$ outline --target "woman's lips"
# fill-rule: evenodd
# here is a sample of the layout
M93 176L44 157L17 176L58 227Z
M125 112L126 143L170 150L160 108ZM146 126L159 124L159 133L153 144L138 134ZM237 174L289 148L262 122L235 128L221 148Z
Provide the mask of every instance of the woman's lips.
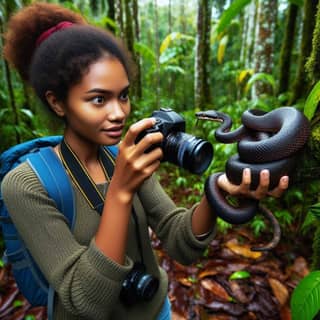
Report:
M116 138L122 136L123 128L123 126L119 127L115 127L107 129L103 129L102 131L107 135L111 137Z

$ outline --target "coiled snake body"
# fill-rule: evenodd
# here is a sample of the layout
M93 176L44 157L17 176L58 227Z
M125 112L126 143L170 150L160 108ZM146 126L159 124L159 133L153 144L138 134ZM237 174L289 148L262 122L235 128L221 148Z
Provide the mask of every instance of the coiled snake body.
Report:
M201 120L218 121L222 123L215 132L215 136L218 141L224 143L232 143L237 142L237 146L238 154L231 157L226 164L226 174L231 183L240 184L242 180L242 172L244 168L250 168L251 172L252 182L250 188L255 189L259 183L259 174L262 169L268 169L270 172L270 190L277 186L280 178L285 175L290 175L296 163L297 156L307 141L310 133L309 123L306 117L294 107L281 107L266 113L260 110L249 110L244 112L241 119L242 125L236 130L229 132L232 125L231 118L226 114L213 110L203 111L196 113L196 117ZM235 207L227 202L223 193L219 188L217 184L218 177L221 173L211 175L207 180L205 187L207 197L210 204L217 215L227 222L234 224L240 224L245 223L252 219L258 210L259 202L251 199L245 199L241 200L239 206ZM266 209L263 211L270 216L270 212Z

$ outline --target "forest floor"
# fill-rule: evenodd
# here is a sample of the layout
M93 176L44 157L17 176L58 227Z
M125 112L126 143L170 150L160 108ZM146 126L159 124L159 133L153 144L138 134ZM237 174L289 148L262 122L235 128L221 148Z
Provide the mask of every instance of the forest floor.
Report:
M160 243L154 236L152 241L162 267L166 270L169 276L169 297L171 301L173 314L172 320L257 320L290 320L290 298L293 290L299 281L308 274L309 270L308 264L305 256L308 250L301 249L307 245L299 242L297 236L295 241L283 241L271 252L263 253L250 251L250 247L255 246L259 243L265 243L266 236L255 238L247 228L234 228L223 234L218 234L211 243L205 257L190 266L183 266L170 259L162 248ZM11 272L10 267L2 267L0 271L0 320L46 320L46 314L45 309L40 307L31 307L23 297L17 288Z
M271 252L264 253L251 251L250 248L260 243L265 243L265 238L262 236L258 238L254 237L249 230L241 228L235 228L224 234L220 234L213 240L205 257L195 264L187 267L172 261L161 248L160 242L158 249L155 241L155 247L158 253L162 267L168 272L170 281L169 288L169 297L172 304L173 320L191 319L200 320L291 320L290 308L290 298L293 290L301 279L309 273L309 269L307 259L297 247L297 240L290 243L281 243ZM305 244L300 243L302 248Z
M267 233L255 237L248 226L230 228L224 233L219 232L211 243L202 259L190 266L183 266L169 258L156 237L152 235L152 244L159 258L159 262L169 275L169 296L172 306L173 316L171 320L290 320L290 297L298 282L309 273L309 259L311 255L311 241L306 239L302 235L293 233L289 236L287 231L276 248L268 252L255 252L250 250L251 247L267 243L271 235ZM40 307L32 308L19 292L12 275L10 266L0 267L0 320L46 320L46 314L45 309ZM175 201L179 204L179 197L186 197L186 190L181 190L181 194L175 193Z

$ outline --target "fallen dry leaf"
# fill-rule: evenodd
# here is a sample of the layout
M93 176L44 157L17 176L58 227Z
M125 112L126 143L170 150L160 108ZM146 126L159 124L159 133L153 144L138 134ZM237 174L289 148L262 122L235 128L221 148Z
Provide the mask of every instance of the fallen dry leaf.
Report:
M217 274L218 272L218 270L216 269L212 269L208 268L204 270L199 273L198 278L201 279L202 279L209 276L213 276Z
M284 306L288 300L289 296L289 294L288 290L285 285L284 285L278 280L273 278L269 278L268 281L275 297L276 297L280 305L280 306Z
M231 297L230 296L227 292L219 283L212 279L208 278L206 279L202 279L201 282L200 281L202 287L209 291L222 301L231 301Z
M246 244L239 244L237 240L235 239L233 239L226 242L225 246L231 250L233 252L244 257L252 259L257 259L261 257L262 255L262 253L261 252L257 252L251 251L250 246Z
M232 294L236 300L242 303L247 303L251 300L249 298L242 289L238 282L239 281L229 281L230 289L232 290Z
M181 277L182 278L178 278L177 280L180 284L185 286L187 287L191 287L193 283L189 278Z

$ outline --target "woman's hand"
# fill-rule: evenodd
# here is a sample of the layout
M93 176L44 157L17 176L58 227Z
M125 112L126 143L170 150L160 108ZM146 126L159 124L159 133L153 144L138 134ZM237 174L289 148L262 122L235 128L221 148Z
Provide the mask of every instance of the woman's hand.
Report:
M161 143L163 136L160 132L149 133L143 137L140 141L136 143L138 135L143 131L151 127L155 124L155 118L147 118L140 121L130 126L130 127L119 146L119 153L116 162L115 169L110 187L116 187L118 192L122 193L129 197L133 195L146 178L150 177L158 168L160 164L160 161L163 155L161 147L151 149L153 150L146 152L144 151L154 145Z
M260 173L260 181L258 187L254 190L250 190L251 176L250 169L243 169L242 182L240 185L234 185L227 179L226 174L221 175L218 180L218 184L220 188L224 190L230 194L236 196L242 196L257 199L255 200L260 200L265 197L269 195L277 198L281 196L286 189L288 188L289 178L288 176L282 176L277 187L270 191L269 190L270 176L268 170L262 170Z

